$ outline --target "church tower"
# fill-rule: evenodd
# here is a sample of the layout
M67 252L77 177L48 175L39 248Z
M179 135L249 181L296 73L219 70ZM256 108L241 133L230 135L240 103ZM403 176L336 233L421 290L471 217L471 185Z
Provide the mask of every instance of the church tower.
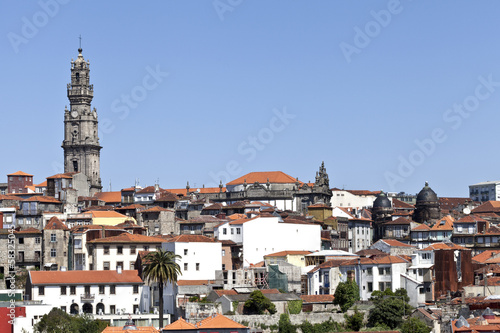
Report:
M91 109L91 102L93 98L93 85L89 84L89 60L85 61L82 55L82 49L78 48L78 57L75 61L71 60L71 82L67 86L67 95L70 102L70 109L65 108L64 121L64 139L62 146L64 153L64 168L65 172L80 172L84 174L88 177L90 195L93 196L96 192L100 192L102 188L100 174L100 151L102 147L99 145L97 112L95 108Z

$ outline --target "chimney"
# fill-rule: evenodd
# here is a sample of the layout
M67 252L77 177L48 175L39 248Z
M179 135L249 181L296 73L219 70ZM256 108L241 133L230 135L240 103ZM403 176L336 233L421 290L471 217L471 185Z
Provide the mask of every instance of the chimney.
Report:
M101 238L105 238L106 237L105 232L105 227L106 226L102 225Z
M116 270L118 274L122 274L122 267L121 266L117 266Z

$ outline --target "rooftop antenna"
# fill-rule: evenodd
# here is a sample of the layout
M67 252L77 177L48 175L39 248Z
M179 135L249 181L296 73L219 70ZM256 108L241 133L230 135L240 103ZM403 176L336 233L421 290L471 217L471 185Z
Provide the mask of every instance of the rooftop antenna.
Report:
M81 45L81 41L82 39L81 34L80 33L79 40L79 49L83 48L82 47Z
M113 191L112 190L111 180L110 178L109 185L109 192Z

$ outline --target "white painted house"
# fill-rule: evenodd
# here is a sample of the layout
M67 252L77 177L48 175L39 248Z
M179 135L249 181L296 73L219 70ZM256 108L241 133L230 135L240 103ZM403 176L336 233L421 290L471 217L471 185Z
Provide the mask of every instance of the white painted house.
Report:
M230 222L226 222L215 227L214 232L215 237L221 240L231 240L238 244L241 244L243 249L243 266L246 267L264 260L264 256L270 253L282 251L319 251L321 248L321 226L318 224L297 220L287 219L284 221L279 217L264 213L257 217L248 219L240 219Z
M40 301L44 304L49 304L71 314L87 313L92 314L118 314L143 312L141 305L146 303L142 302L143 294L143 281L136 270L111 270L109 271L30 271L26 283L25 294L28 300Z

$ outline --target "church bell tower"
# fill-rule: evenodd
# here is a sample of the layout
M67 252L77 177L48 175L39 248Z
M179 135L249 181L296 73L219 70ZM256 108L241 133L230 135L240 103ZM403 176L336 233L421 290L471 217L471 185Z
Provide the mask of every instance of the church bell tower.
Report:
M102 188L100 174L100 153L101 147L99 143L98 132L98 123L97 112L95 108L91 109L91 102L93 98L93 85L89 84L89 60L85 61L82 55L82 48L77 49L79 53L76 60L71 62L71 82L67 86L67 94L70 104L70 109L65 108L64 119L64 139L62 146L64 153L64 168L65 172L80 172L84 174L88 177L90 195L93 196L96 192L100 192Z

